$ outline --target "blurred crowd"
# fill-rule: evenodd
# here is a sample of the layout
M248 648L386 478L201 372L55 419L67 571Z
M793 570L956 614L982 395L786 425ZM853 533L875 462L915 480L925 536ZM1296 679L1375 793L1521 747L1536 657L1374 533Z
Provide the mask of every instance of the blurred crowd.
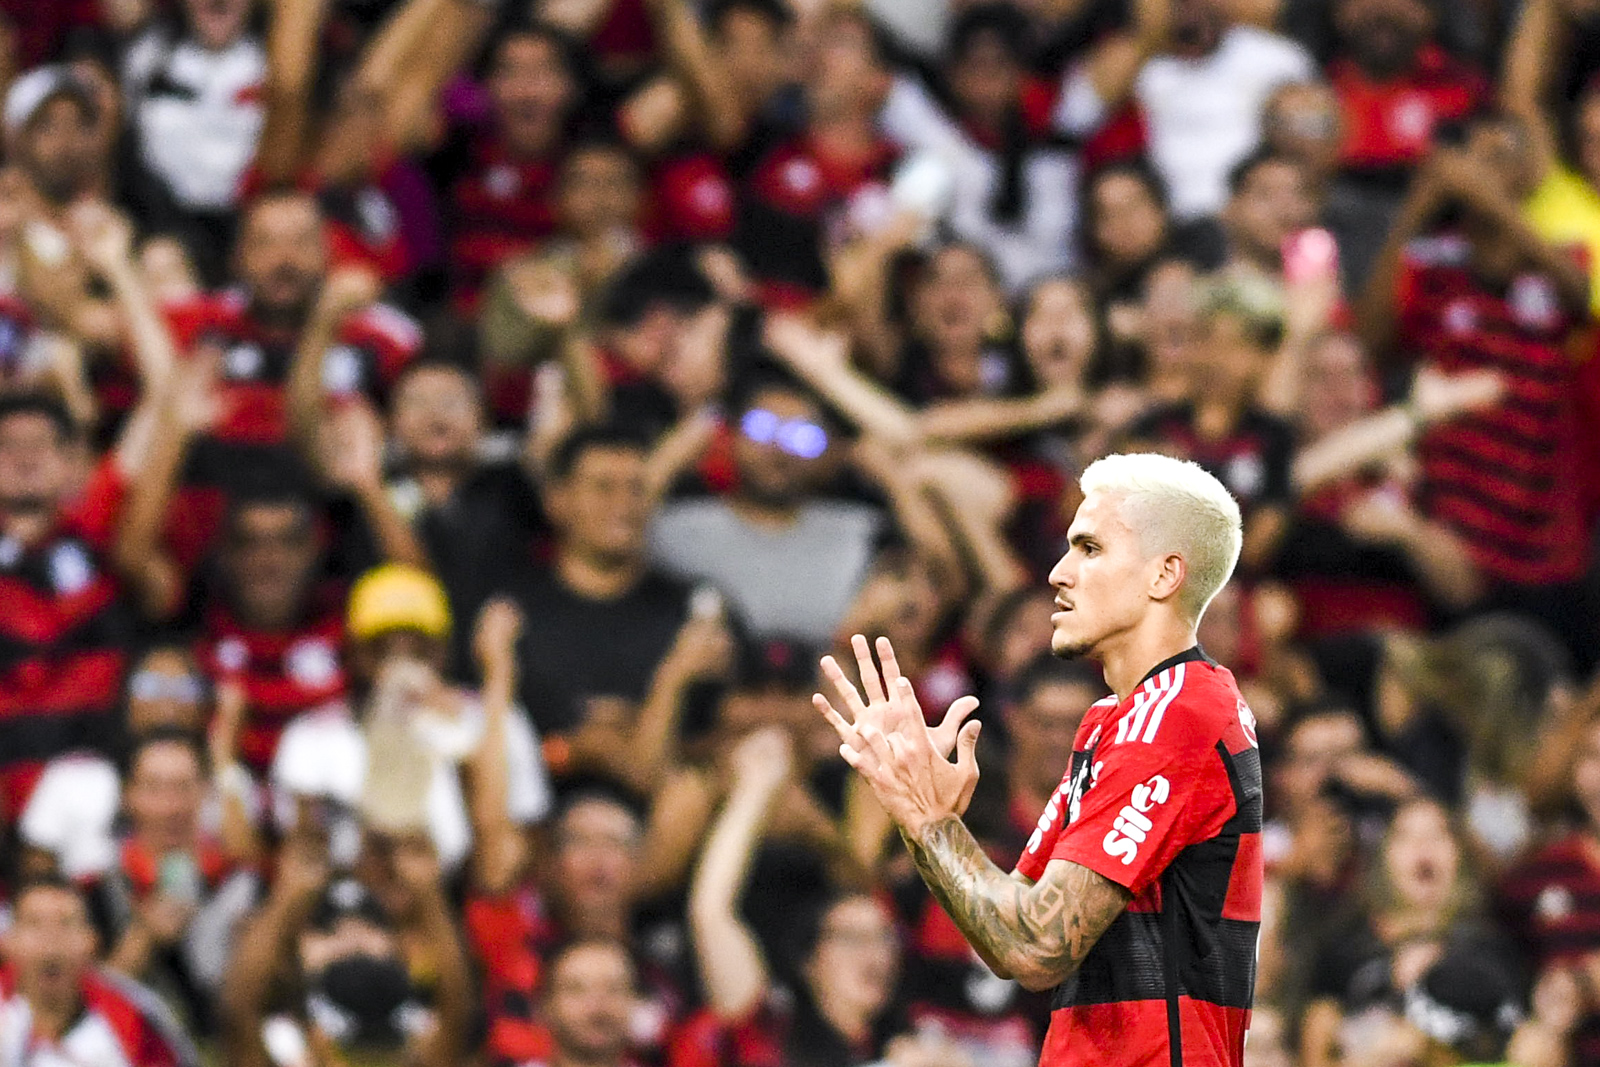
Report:
M966 819L1000 865L1012 863L1058 789L1083 711L1106 692L1096 666L1049 656L1051 588L1083 465L1111 451L1163 450L1211 469L1245 509L1242 570L1205 616L1202 644L1240 679L1267 769L1266 889L1250 1067L1600 1066L1600 579L1594 547L1600 469L1600 1L1533 0L0 0L0 1067L515 1065L522 1067L1031 1067L1051 1003L989 973L933 901L812 703L818 659L858 633L890 637L931 718L966 693L981 698L983 780Z

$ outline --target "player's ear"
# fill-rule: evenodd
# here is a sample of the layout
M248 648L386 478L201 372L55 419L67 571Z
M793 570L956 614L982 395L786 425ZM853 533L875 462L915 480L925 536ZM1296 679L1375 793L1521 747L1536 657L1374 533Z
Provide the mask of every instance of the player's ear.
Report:
M1176 553L1168 553L1158 558L1156 567L1150 581L1149 594L1153 600L1164 602L1174 599L1181 589L1187 577L1187 565L1182 556Z

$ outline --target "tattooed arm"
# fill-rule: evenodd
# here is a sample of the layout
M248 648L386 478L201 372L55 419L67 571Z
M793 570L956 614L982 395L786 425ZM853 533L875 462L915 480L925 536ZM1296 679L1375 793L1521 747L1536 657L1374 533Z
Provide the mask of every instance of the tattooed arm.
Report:
M1005 873L989 860L960 818L969 803L979 775L974 753L981 723L961 721L977 704L958 700L939 727L927 728L909 681L900 675L889 641L880 638L877 646L882 666L881 678L865 639L858 635L853 642L865 700L830 656L822 665L849 720L820 693L813 702L841 736L841 755L861 774L899 829L925 883L992 971L1035 991L1052 988L1073 973L1102 934L1131 901L1130 891L1085 867L1062 859L1050 862L1037 884Z
M1037 884L1018 874L1008 875L991 862L959 817L951 814L928 823L914 837L902 828L902 835L920 873L933 894L993 972L1036 992L1052 988L1073 974L1098 939L1130 902L1129 890L1083 866L1063 860L1052 861Z

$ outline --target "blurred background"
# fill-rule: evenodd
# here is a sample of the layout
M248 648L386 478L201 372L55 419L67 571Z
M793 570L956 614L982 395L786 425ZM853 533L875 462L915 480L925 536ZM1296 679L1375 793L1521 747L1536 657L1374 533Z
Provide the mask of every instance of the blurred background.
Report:
M1114 450L1157 450L1199 461L1238 496L1246 518L1242 568L1203 621L1203 646L1239 676L1267 767L1266 889L1250 1067L1583 1067L1600 1064L1600 595L1594 548L1600 461L1600 2L1563 0L0 0L0 1065L538 1065L561 1067L1026 1067L1036 1062L1050 1003L988 973L926 891L810 702L820 657L858 633L889 635L931 719L964 693L981 697L983 780L967 819L996 862L1009 868L1058 787L1083 710L1105 693L1097 667L1049 657L1049 585L1085 464Z

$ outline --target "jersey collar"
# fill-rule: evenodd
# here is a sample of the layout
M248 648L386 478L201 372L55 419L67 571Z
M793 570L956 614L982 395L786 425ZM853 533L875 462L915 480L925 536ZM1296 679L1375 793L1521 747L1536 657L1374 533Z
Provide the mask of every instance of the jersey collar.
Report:
M1141 685L1162 672L1182 663L1194 661L1200 661L1217 667L1216 662L1208 655L1200 645L1196 644L1188 649L1169 658L1152 667L1140 681Z

